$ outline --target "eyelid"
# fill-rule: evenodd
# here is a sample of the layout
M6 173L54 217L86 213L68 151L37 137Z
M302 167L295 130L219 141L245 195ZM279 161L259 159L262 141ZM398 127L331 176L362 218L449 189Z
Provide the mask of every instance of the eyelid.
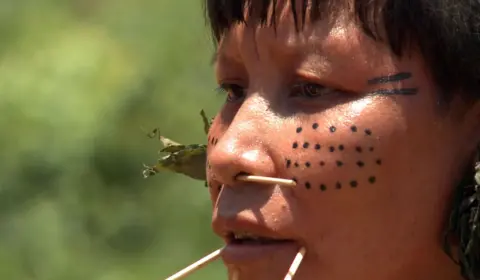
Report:
M320 77L317 75L310 72L302 71L297 71L295 78L292 84L297 84L301 83L306 84L308 83L320 85L326 88L327 88L339 91L346 93L350 93L353 94L358 93L357 91L352 89L351 87L347 87L343 84L340 84L331 80L326 77Z

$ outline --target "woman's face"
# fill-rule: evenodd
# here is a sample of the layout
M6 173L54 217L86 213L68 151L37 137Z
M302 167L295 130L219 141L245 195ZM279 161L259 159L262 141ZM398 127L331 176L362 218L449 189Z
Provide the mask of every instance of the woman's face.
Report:
M368 38L346 17L338 17L336 21L317 21L296 32L289 6L279 4L280 12L277 21L277 28L235 25L220 42L216 59L216 78L225 90L227 100L216 117L209 133L208 174L213 210L213 228L228 244L223 257L230 273L237 270L241 279L283 279L300 246L305 246L307 253L295 279L325 279L334 280L357 279L457 279L458 269L441 250L441 240L451 192L459 171L458 167L472 147L467 147L462 140L469 132L466 125L459 123L449 114L442 114L437 104L438 93L420 56L414 55L400 59L391 54L387 47ZM240 173L297 180L297 187L239 182L233 178ZM232 241L232 233L244 234L291 241Z

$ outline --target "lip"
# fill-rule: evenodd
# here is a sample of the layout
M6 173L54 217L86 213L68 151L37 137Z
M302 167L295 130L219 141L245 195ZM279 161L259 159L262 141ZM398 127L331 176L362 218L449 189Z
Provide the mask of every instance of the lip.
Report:
M301 246L299 241L294 239L291 235L287 235L277 229L272 229L265 225L257 223L258 222L240 215L229 218L224 218L217 214L213 220L212 225L214 232L222 238L226 244L221 254L223 261L228 265L243 265L254 262L257 262L263 259L271 259L283 256L289 258L297 253ZM231 232L247 232L254 235L280 240L279 242L269 243L245 243L241 244L233 242Z
M293 240L287 241L278 243L264 244L236 244L230 243L226 245L222 251L221 256L224 262L229 265L244 265L249 263L256 262L263 259L271 259L277 257L281 254L287 256L295 255L300 247L298 243Z

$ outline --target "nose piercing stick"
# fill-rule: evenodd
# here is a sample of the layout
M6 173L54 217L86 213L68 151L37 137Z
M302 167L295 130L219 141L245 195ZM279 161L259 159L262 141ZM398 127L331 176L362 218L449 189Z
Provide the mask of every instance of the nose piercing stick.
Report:
M277 178L249 175L239 175L235 177L237 180L247 182L251 182L269 184L276 184L280 185L293 187L296 186L296 182L294 180Z

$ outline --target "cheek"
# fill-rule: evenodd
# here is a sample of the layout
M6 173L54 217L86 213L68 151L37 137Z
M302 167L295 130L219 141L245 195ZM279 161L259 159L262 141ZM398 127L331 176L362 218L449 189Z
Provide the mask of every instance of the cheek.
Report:
M218 143L219 139L221 135L221 130L216 118L211 121L212 123L208 134L207 141L208 141L207 146L207 165L206 163L207 168L206 172L207 176L207 186L209 190L210 196L212 203L215 203L222 188L222 185L216 180L215 175L212 171L211 165L208 160L208 156L211 151Z

